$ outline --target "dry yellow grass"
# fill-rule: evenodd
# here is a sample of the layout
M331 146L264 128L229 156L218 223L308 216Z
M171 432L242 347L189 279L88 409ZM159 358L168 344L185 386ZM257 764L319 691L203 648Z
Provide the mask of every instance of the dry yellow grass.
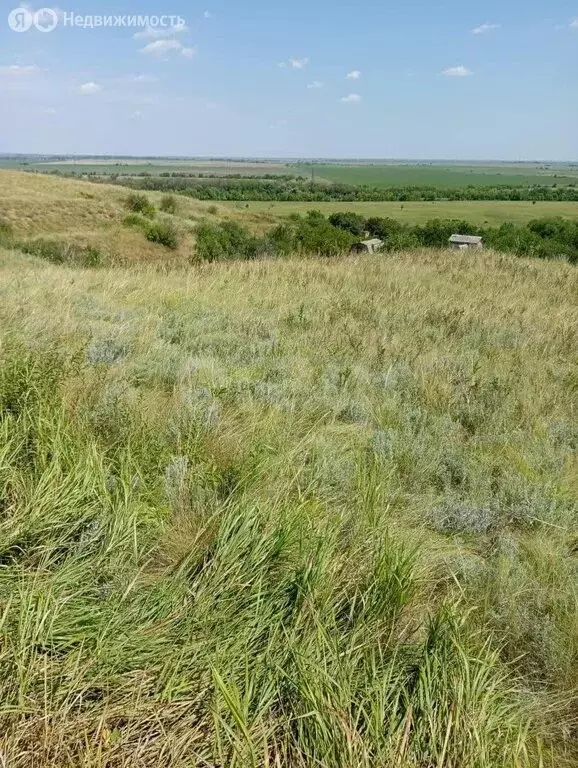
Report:
M200 219L241 221L254 231L262 231L268 219L260 214L248 214L242 210L234 210L222 205L214 205L178 195L178 213L173 219L181 234L181 244L175 253L168 252L164 247L148 242L143 234L123 226L122 221L128 213L125 202L130 190L112 185L92 183L73 179L14 171L0 170L0 220L11 224L17 237L27 239L41 237L63 238L72 242L87 243L99 247L109 264L143 262L170 265L187 262L194 249L194 227ZM158 208L164 194L149 191L146 196Z

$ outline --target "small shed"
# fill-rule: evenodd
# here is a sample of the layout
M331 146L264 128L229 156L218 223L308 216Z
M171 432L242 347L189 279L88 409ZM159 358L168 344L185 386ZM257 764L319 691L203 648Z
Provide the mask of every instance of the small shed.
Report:
M368 253L375 253L382 249L384 242L380 239L374 238L367 240L361 241L354 244L351 249L351 253L355 254Z
M479 250L483 249L483 240L481 236L453 234L449 240L449 245L452 250Z

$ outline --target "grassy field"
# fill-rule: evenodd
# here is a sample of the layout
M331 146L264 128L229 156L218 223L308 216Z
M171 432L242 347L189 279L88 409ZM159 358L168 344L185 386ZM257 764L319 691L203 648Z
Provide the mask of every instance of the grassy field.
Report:
M446 188L459 188L467 186L524 185L565 185L578 183L578 164L514 163L397 163L393 162L373 163L295 163L278 161L226 160L120 158L44 159L22 158L0 158L0 168L51 171L57 170L63 173L80 175L88 173L130 175L145 172L153 174L172 172L200 173L221 175L238 174L258 177L265 174L282 175L302 175L309 178L313 171L318 181L338 182L354 185L362 184L376 187L411 186L430 186Z
M317 179L354 185L362 184L377 187L429 186L447 188L462 188L470 185L479 186L510 185L565 185L578 183L578 165L544 166L530 164L510 165L506 164L482 165L463 165L453 164L445 166L440 164L427 165L411 164L356 165L320 164L313 165ZM305 175L311 172L311 166L304 165L295 167Z
M131 175L146 172L152 174L180 172L194 174L204 174L221 175L240 174L244 176L281 175L298 175L298 170L281 163L272 162L189 160L175 160L163 159L151 160L134 158L130 159L77 159L61 160L5 159L0 158L0 167L9 170L37 170L45 172L58 171L64 174L82 175L93 173L105 176L115 174Z
M473 223L494 226L510 221L514 223L523 224L535 218L546 216L562 216L566 218L578 218L578 202L542 202L480 201L443 202L411 202L401 203L395 202L313 203L273 202L221 203L231 211L239 213L244 210L249 214L262 214L274 219L296 213L303 214L312 209L328 214L341 211L353 211L366 216L392 217L408 224L419 224L434 218L443 218L464 219Z
M108 768L199 766L330 768L557 768L576 765L578 688L576 359L578 274L570 265L483 254L417 252L359 259L270 261L208 265L161 273L141 262L129 268L71 270L0 249L0 754L3 765ZM61 202L62 226L91 227L69 207L95 201L76 197ZM104 191L97 217L105 224L116 215L116 200Z

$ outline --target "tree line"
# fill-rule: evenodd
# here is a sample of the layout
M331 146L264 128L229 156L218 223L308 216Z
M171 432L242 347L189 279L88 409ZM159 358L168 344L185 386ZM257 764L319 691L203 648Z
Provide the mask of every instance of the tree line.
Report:
M393 252L423 247L446 248L453 233L481 235L487 247L500 251L541 258L562 258L578 265L578 222L553 217L536 219L523 226L507 223L497 227L480 227L463 220L433 219L422 225L408 225L391 218L373 217L367 219L353 212L337 213L327 217L315 210L304 216L293 215L261 237L253 236L247 228L233 222L217 224L202 223L197 229L196 258L209 261L230 259L284 256L295 254L313 254L331 257L347 253L355 242L365 237L375 237L383 240L383 252Z
M446 188L435 186L396 186L388 188L337 183L314 183L296 179L269 179L195 178L156 175L158 176L105 178L97 179L102 182L111 182L134 189L180 193L196 199L209 201L316 202L409 202L478 200L483 201L520 201L539 202L543 201L566 202L578 201L578 186L574 185L525 185L495 185L489 186L471 185L460 188Z

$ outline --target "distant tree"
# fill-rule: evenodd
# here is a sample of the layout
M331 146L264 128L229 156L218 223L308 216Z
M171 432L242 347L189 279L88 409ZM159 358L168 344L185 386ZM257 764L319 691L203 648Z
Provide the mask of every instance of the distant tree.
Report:
M366 229L371 236L387 241L391 236L399 232L403 229L403 224L394 219L390 218L373 217L368 219L365 224Z
M364 217L354 212L341 212L333 214L329 218L329 222L334 226L349 232L356 238L363 237L366 230L366 225Z

